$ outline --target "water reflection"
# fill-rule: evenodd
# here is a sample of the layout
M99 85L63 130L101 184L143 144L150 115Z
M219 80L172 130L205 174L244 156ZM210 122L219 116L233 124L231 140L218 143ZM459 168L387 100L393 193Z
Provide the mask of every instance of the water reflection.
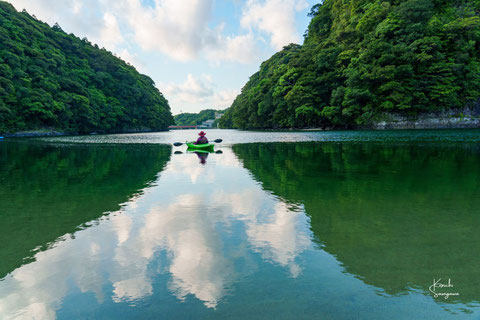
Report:
M85 223L86 214L79 217L85 228L76 232L71 220L58 217L59 230L55 229L57 220L48 217L48 211L37 211L40 218L45 213L51 231L44 242L34 242L45 247L29 261L13 267L0 283L0 314L5 318L71 319L76 318L156 318L161 314L176 318L227 318L232 316L294 318L300 315L310 318L355 318L362 313L367 318L385 318L394 314L406 319L421 318L467 317L478 310L476 300L478 252L480 170L478 148L452 146L349 144L297 144L239 144L208 156L208 165L201 166L196 155L185 153L170 157L172 150L147 145L140 153L122 145L90 147L96 153L90 158L86 150L66 147L44 167L50 179L25 174L36 161L22 163L24 158L41 159L56 152L56 147L36 154L46 146L35 147L18 158L1 148L9 160L0 167L14 181L23 186L9 196L22 197L30 185L41 185L53 208L63 209L67 200L92 215L91 222ZM457 300L435 301L427 291L434 277L451 278L461 294ZM13 201L31 209L43 200L41 196ZM144 187L141 192L124 190L138 183ZM456 315L444 311L457 301ZM97 204L104 204L111 213L100 218L102 207ZM68 157L66 173L57 173ZM145 185L158 172L157 180ZM88 207L82 206L86 200L94 203Z
M206 308L215 309L221 300L233 292L233 283L257 270L259 261L263 260L274 266L287 270L291 277L298 277L302 269L296 258L310 246L310 235L306 227L307 221L301 207L291 207L263 190L249 175L229 150L221 154L213 153L209 159L210 166L199 166L197 158L189 154L175 156L166 166L157 181L124 204L121 209L95 221L86 229L76 232L73 237L64 236L47 250L35 254L34 261L17 268L0 282L0 314L12 317L51 319L60 314L72 316L77 309L65 307L71 296L76 297L93 294L96 302L89 301L90 309L94 305L106 307L113 304L127 304L133 306L154 295L161 296L163 285L179 301L189 302L193 297L202 303ZM150 169L157 166L150 163Z
M298 144L250 144L233 146L235 153L263 186L289 203L303 205L308 216L317 244L339 260L347 272L355 275L365 283L382 289L381 294L402 295L420 288L426 296L432 296L428 290L434 278L451 279L454 284L453 292L460 292L460 296L436 301L443 303L461 302L467 304L479 301L478 288L480 284L479 258L480 246L480 151L476 145L390 145L341 143Z
M200 164L205 165L208 157L208 154L210 153L206 152L195 152L195 153L197 156L200 162Z
M158 172L162 171L170 157L172 147L160 145L129 146L99 145L83 146L79 145L63 146L16 140L3 142L0 146L0 244L0 279L24 263L32 261L32 250L43 250L48 248L48 244L66 234L73 233L83 224L96 219L106 212L118 210L120 205L155 179Z

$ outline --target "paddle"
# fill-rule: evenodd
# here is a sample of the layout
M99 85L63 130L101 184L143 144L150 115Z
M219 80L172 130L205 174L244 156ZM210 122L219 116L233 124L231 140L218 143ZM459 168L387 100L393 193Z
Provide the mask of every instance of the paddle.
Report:
M177 147L183 145L183 143L179 142L174 142L173 145ZM217 139L213 141L216 143L220 143L224 140L220 139Z

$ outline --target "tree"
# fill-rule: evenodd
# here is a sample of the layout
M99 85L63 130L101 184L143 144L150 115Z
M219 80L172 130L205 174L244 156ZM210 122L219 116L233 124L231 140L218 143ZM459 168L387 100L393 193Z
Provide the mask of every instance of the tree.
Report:
M72 133L103 132L119 132L127 130L164 130L174 121L168 103L149 77L139 74L134 68L105 50L92 45L86 38L82 40L71 34L66 34L57 23L51 28L46 24L29 15L26 11L19 13L8 3L0 1L0 132L10 132L48 128Z

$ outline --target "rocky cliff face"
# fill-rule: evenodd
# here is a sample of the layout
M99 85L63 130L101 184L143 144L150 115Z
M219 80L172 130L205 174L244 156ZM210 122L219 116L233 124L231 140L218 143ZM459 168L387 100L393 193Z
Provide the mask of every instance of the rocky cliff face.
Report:
M384 114L384 120L373 122L371 126L367 126L364 128L377 129L440 129L463 128L480 128L480 105L478 102L475 106L462 109L450 110L439 112L433 112L419 115L415 117L409 117L404 115L394 114Z

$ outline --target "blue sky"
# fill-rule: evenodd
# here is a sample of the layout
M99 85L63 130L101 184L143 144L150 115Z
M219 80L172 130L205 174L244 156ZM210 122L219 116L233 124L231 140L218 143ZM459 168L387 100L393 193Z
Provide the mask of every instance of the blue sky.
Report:
M260 63L289 43L302 43L303 34L309 22L307 14L312 6L319 1L310 0L137 0L8 0L19 10L25 9L30 13L52 25L57 21L66 32L85 38L113 52L136 67L139 72L146 74L154 80L158 88L169 101L173 115L183 112L197 112L206 108L224 109L228 107L252 74L258 70Z

